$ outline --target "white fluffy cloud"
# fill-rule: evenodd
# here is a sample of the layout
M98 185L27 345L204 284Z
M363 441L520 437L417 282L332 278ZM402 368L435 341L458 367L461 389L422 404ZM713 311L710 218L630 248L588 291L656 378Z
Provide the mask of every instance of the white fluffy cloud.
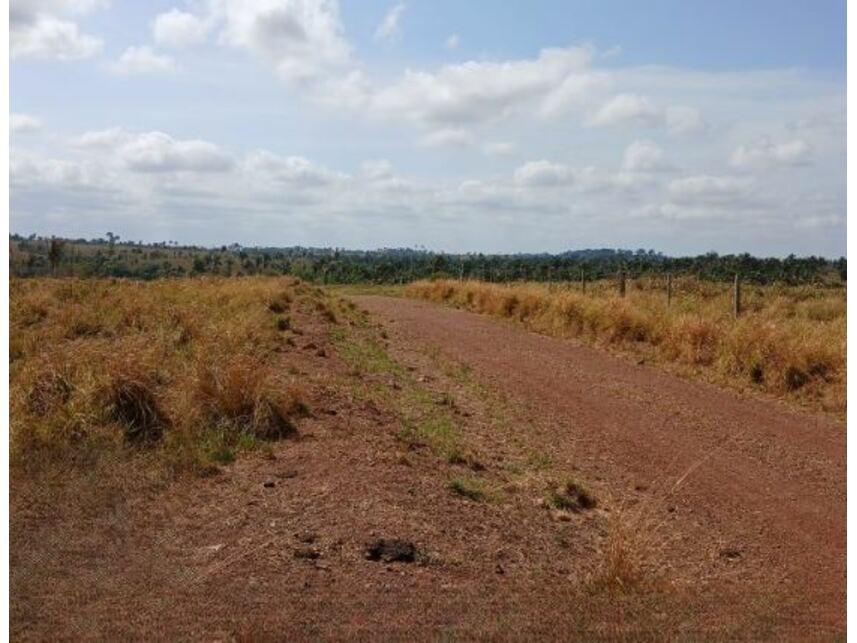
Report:
M261 175L269 178L274 181L298 188L309 188L324 187L346 179L347 176L314 164L303 157L295 156L282 157L267 151L262 150L252 153L244 162L242 168L246 173L257 178Z
M611 82L607 73L593 72L571 74L544 96L538 112L544 117L551 118L561 117L585 106L611 88Z
M730 164L737 168L752 168L776 166L802 166L811 164L811 151L809 145L804 140L797 139L776 144L768 140L761 140L753 144L739 146L730 157Z
M691 132L702 128L704 123L699 110L688 106L680 105L673 105L663 108L657 105L649 98L640 94L624 93L612 97L599 108L589 119L590 124L596 126L607 126L623 124L629 124L648 127L665 127L675 133L682 133Z
M31 132L40 130L42 127L42 122L36 117L29 114L21 113L10 113L10 130L13 132Z
M350 46L345 38L337 3L332 0L260 0L250 3L239 0L214 0L212 19L221 26L219 41L225 44L248 51L271 64L279 76L286 81L302 81L314 79L346 65L350 58Z
M400 22L405 9L405 4L400 2L394 5L390 8L377 28L374 35L375 39L381 41L390 41L398 38L401 34L401 27Z
M625 150L623 158L623 169L630 172L648 172L661 171L670 169L670 165L666 162L663 151L660 147L653 142L648 140L637 140L630 144Z
M221 172L229 169L233 163L231 157L213 143L200 140L177 140L162 132L131 133L118 128L88 132L72 140L72 144L77 147L106 151L114 155L123 166L129 170L140 172L174 172L178 171L199 172Z
M406 71L400 81L377 91L369 98L368 103L371 111L399 115L423 122L459 124L495 119L534 102L542 101L573 75L587 73L592 56L591 49L584 47L573 47L564 49L543 49L535 59L500 62L468 62L440 67L436 72Z
M78 25L73 21L59 17L59 15L85 13L104 4L99 0L11 0L9 13L10 58L55 59L65 61L81 59L93 56L101 50L103 44L101 40L95 37L81 32Z
M653 126L658 124L662 117L661 111L645 96L630 94L621 94L613 97L600 107L590 120L593 125L610 125L629 122Z
M66 61L91 57L100 51L103 43L100 39L81 33L76 23L64 20L48 15L38 15L26 23L10 24L10 58L20 58L55 59Z
M13 153L10 157L10 181L11 185L43 184L50 185L73 186L86 184L89 180L87 173L82 165L72 161L39 157L31 155L24 155Z
M132 170L148 172L173 171L187 171L198 172L223 171L229 168L232 163L231 159L217 146L207 141L195 140L176 140L161 132L151 132L134 137L120 149L120 157L126 166Z
M125 75L168 73L175 71L176 67L175 61L169 56L155 53L149 46L128 47L116 62L109 65L109 69L115 73Z
M546 160L528 162L515 170L514 175L515 182L523 186L536 187L551 187L570 184L574 175L573 170L566 165L550 162Z
M169 11L156 16L152 28L154 40L158 45L175 48L181 48L199 44L206 39L211 23L197 15L174 8Z

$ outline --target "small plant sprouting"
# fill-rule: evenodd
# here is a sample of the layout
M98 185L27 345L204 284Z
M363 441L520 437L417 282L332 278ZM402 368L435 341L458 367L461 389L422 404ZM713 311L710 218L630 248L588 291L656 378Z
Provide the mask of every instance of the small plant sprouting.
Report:
M458 476L451 479L448 483L448 488L453 492L468 499L479 502L483 501L487 498L487 494L485 490L483 481L478 478L469 476Z

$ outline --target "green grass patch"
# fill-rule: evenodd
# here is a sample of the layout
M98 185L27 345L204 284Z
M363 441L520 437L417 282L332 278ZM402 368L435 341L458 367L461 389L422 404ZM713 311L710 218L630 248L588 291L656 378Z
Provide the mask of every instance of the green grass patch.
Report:
M547 503L555 508L567 511L578 512L591 509L597 506L597 501L591 490L577 479L570 478L560 485L552 485L548 492Z
M343 325L331 330L331 335L339 354L356 372L376 377L367 381L361 381L353 384L359 397L370 400L394 412L402 422L399 438L413 448L426 447L434 454L450 463L460 463L466 460L461 445L460 435L453 415L453 405L439 403L437 394L421 386L408 370L391 357L375 335L375 331L372 327L356 328Z
M474 476L457 476L450 479L447 486L453 493L477 502L482 502L488 499L488 493L484 481Z

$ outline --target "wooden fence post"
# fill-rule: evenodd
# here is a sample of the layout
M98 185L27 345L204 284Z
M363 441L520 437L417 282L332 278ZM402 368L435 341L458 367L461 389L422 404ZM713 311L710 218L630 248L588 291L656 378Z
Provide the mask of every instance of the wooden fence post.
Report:
M671 307L672 293L672 274L668 272L667 277L667 304L668 308Z
M585 271L581 268L580 275L581 290L584 295L586 292L586 278Z
M741 284L739 275L736 273L734 278L733 297L733 314L736 319L740 316L741 312Z
M618 288L620 297L625 297L626 291L626 278L624 269L620 269L618 273Z

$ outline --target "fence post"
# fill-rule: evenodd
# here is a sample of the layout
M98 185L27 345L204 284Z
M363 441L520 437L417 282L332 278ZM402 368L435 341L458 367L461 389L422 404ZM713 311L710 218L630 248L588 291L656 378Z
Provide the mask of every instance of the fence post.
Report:
M620 269L618 273L618 288L620 297L625 297L626 291L626 280L625 273L624 269Z
M586 292L586 278L585 271L581 268L580 275L581 290L584 295Z
M667 304L668 308L671 307L672 293L672 274L668 272L667 277Z
M740 316L741 312L741 284L739 275L736 273L734 278L733 297L733 314L736 319Z

